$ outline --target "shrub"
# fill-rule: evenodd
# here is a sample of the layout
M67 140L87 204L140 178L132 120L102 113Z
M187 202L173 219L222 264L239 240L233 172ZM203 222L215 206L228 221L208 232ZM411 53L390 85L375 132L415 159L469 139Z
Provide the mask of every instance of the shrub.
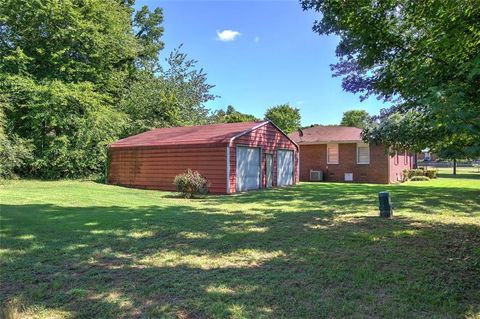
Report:
M433 179L437 178L438 169L437 171L437 169L433 169L431 170L426 170L425 172L425 176L426 176L431 179Z
M208 193L209 183L199 172L188 169L185 173L180 174L176 176L174 180L174 184L179 192L186 198L192 198L194 194L204 194Z
M425 176L414 176L409 180L414 181L429 181L430 179L429 177Z
M425 172L424 169L420 168L416 169L404 169L403 172L403 179L404 181L411 180L413 177L418 176L425 176Z

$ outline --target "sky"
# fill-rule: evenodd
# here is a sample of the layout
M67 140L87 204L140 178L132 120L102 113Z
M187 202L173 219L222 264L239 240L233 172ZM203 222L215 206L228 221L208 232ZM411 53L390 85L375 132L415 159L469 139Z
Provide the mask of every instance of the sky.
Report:
M165 57L176 47L183 44L182 51L187 53L189 57L198 61L197 66L203 68L207 75L209 83L216 86L211 92L221 97L207 103L207 107L213 110L233 105L238 111L251 114L262 119L267 108L280 104L287 103L300 109L303 126L314 124L339 124L344 111L355 109L364 109L373 115L386 106L374 97L360 103L358 95L343 91L340 78L333 78L329 65L337 61L335 49L339 39L335 36L320 36L312 31L313 22L320 16L312 11L304 12L297 0L245 0L241 1L223 0L137 0L136 8L146 5L152 10L156 7L163 7L165 32L163 38L166 47L161 54Z

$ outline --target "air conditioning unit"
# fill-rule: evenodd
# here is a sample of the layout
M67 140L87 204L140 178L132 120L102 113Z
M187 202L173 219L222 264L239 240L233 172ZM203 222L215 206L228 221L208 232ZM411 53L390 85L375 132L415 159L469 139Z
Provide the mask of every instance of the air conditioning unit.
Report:
M319 170L310 170L310 181L323 181L323 171Z

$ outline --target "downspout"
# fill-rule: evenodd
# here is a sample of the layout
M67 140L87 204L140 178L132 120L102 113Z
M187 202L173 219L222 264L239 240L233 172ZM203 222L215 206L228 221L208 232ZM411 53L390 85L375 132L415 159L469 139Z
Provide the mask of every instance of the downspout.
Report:
M227 177L226 186L226 193L229 194L230 194L230 148L231 140L227 146L226 153L226 173Z

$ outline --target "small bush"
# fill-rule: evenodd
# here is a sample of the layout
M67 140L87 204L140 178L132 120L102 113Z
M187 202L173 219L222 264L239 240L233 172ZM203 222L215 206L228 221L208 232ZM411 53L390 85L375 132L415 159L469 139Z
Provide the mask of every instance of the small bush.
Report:
M426 176L431 179L433 179L437 178L438 169L437 171L437 169L433 169L431 170L426 170L425 172L425 176Z
M409 180L414 181L429 181L430 179L429 177L425 176L414 176Z
M425 176L425 170L421 168L416 168L418 169L404 169L403 172L403 181L407 181L412 179L413 177L418 176Z
M208 193L209 183L199 172L188 169L185 173L177 175L174 180L174 184L179 192L186 198L192 198L196 194L204 194Z
M419 168L415 169L413 169L409 171L409 178L412 178L416 176L423 176L425 175L424 170L425 169Z

